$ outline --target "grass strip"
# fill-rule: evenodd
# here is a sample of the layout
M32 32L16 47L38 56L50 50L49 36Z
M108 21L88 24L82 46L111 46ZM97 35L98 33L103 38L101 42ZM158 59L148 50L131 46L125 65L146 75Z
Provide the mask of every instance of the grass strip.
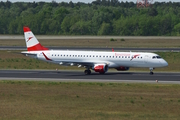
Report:
M99 48L100 47L105 48L103 47L112 48L130 47L139 48L175 48L179 48L180 46L180 40L178 39L122 39L116 39L110 38L112 39L75 39L77 40L71 39L57 39L45 40L41 39L39 40L42 45L45 46L54 46L65 47L63 46L70 47L95 47ZM0 40L0 46L26 46L25 41L21 39L21 40L16 39L14 40L10 40L6 39L8 40Z
M1 80L0 83L0 119L6 120L7 119L52 119L75 120L73 119L83 120L85 119L90 120L109 119L107 120L132 119L136 119L140 120L149 119L161 119L165 120L174 119L180 119L180 97L180 85L172 84L156 84L134 83L99 83L67 82L56 82L22 81L5 81Z

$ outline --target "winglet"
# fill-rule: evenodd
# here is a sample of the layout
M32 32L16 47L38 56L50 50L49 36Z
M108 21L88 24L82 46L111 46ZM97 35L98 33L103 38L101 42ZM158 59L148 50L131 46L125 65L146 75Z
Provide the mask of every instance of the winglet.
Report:
M112 47L112 52L114 52L114 49Z

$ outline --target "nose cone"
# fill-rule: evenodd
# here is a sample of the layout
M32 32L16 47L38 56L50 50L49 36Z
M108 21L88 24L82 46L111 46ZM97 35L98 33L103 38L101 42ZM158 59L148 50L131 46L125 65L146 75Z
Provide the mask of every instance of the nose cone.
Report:
M162 66L164 67L168 66L168 63L163 59L161 62Z

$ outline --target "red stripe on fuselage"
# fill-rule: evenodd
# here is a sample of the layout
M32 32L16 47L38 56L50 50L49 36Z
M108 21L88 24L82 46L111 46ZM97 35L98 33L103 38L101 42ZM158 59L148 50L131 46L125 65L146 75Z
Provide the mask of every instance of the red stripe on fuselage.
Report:
M44 56L46 59L46 60L53 61L49 58L42 52Z
M39 43L31 47L28 47L27 50L29 51L36 51L45 50L49 50L49 49L44 47Z

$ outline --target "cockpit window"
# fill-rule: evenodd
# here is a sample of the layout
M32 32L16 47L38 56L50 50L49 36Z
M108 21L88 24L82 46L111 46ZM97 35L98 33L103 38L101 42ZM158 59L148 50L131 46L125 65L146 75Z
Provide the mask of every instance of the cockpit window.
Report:
M158 58L156 59L161 59L161 57L159 56L155 56Z
M161 57L159 56L153 56L152 59L161 59Z
M153 56L152 59L156 59L156 56Z

